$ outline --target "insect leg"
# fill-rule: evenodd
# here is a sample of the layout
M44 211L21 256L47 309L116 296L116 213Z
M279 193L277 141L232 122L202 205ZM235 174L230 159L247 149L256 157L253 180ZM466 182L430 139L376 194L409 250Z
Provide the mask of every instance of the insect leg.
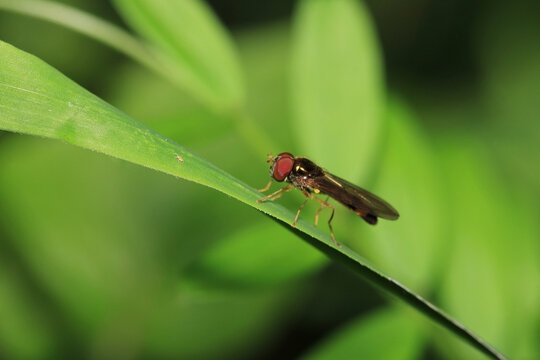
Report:
M273 201L282 196L283 193L290 190L292 188L292 184L291 184L286 187L279 190L263 198L256 201L257 203L261 203L267 200Z
M335 208L332 207L332 213L330 218L328 222L329 230L330 228L331 235L335 244L339 247L341 248L343 246L339 243L338 243L335 237L332 226L331 227L331 222L334 216Z
M273 201L277 199L283 195L283 193L284 193L292 189L292 184L280 190L277 195L271 198L270 197L270 201Z
M298 210L294 220L292 224L292 227L295 227L296 225L296 223L298 219L300 212L305 205L306 203L309 199L306 199L301 205Z
M318 223L318 218L320 213L323 209L327 207L325 204L321 204L320 208L317 211L315 215L315 219L314 224L316 227ZM328 196L327 199L326 198L325 203L328 201Z
M302 203L298 210L293 223L292 226L295 227L297 221L299 216L300 212L307 202L311 197L310 193L304 190L302 190L303 194L306 196L306 200Z
M331 205L324 201L314 196L312 196L314 199L321 203L322 206L321 207L318 212L324 207L328 207L332 209L332 213L329 219L328 224L332 238L334 242L338 247L342 247L343 246L339 243L337 241L334 234L333 229L331 225L331 222L334 216L335 210L335 208ZM316 217L316 221L318 220Z
M267 191L270 187L272 183L272 180L268 181L270 182L263 188L256 191L260 192L264 192Z

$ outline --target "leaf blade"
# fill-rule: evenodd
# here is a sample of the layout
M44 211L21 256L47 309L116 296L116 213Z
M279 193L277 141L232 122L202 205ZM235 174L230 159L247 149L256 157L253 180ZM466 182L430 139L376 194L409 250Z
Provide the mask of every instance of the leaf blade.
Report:
M337 359L349 358L353 353L356 358L375 359L416 359L420 357L425 340L425 329L411 315L401 309L388 307L367 316L363 316L342 328L318 345L303 358L312 360ZM387 346L389 342L393 346Z
M372 24L367 11L361 3L354 0L338 0L334 1L306 0L300 3L295 22L295 37L292 70L292 103L296 136L308 156L318 159L319 163L342 177L355 180L366 177L371 167L380 129L383 98L383 78L379 51ZM351 158L357 159L360 155L362 160L352 162Z
M274 202L258 204L261 194L224 171L123 113L85 90L39 59L23 52L8 44L0 41L0 129L56 139L199 183L222 192L264 212L314 246L338 261L353 268L356 272L376 285L405 301L467 341L481 351L495 358L504 358L500 353L440 310L398 282L378 270L347 247L337 248L329 236L302 219L292 229L289 225L296 215ZM180 163L176 155L184 159Z
M196 0L179 1L163 0L158 1L138 0L114 0L116 7L131 26L159 49L161 57L188 90L218 106L235 109L243 105L244 99L244 91L238 57L226 30L204 2Z

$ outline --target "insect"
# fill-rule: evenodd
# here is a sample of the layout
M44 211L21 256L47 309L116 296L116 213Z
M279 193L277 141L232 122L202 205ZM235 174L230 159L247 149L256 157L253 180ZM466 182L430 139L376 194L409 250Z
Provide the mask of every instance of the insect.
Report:
M305 157L296 157L289 153L284 152L276 156L268 155L270 165L270 176L278 182L287 181L289 185L257 201L257 203L275 200L294 187L302 191L306 198L298 210L292 226L295 227L301 210L309 199L314 199L321 204L315 215L314 225L317 226L319 214L326 207L332 209L328 224L332 238L337 246L342 247L336 240L331 224L336 209L326 201L320 199L314 194L325 194L344 205L371 225L375 225L379 217L390 220L397 220L400 214L387 202L375 195L351 183L328 172ZM265 188L258 190L260 192L266 192L272 184L272 178Z

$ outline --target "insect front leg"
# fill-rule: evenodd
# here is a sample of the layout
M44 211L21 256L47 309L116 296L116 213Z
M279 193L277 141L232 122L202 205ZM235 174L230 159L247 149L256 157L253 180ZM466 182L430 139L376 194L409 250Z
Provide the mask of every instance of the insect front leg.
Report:
M256 201L257 203L261 203L267 200L273 201L282 196L284 192L288 191L292 188L292 184L291 184L286 187L279 190L263 198Z
M270 180L266 186L263 188L256 191L261 192L263 192L267 191L270 187L272 183L272 180Z

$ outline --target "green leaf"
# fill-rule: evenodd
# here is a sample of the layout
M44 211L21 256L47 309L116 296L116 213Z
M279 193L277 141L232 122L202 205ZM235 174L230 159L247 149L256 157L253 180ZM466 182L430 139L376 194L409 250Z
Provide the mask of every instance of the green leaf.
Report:
M538 313L538 303L540 299L538 236L537 219L525 204L526 197L503 183L480 145L468 134L459 132L439 139L441 145L448 199L448 216L451 220L452 233L448 245L448 258L445 268L446 272L441 283L441 301L460 319L470 327L479 331L490 341L495 343L514 358L532 358L538 353L538 339L533 337L538 324L530 319ZM451 347L458 358L479 358L478 353L446 336L440 347Z
M387 146L378 161L380 167L374 192L391 202L402 215L396 222L386 222L379 227L365 227L360 221L356 225L366 236L359 240L356 246L363 249L381 266L382 270L399 275L399 278L417 290L427 291L439 275L439 264L441 264L441 245L444 238L443 205L442 189L435 158L433 156L434 150L426 135L418 125L418 121L409 108L399 100L393 98L387 107L388 135L386 142Z
M529 187L536 192L537 198L540 193L540 162L529 160L540 157L540 123L538 119L538 106L537 101L540 90L540 45L537 40L540 36L540 27L538 5L525 2L495 2L489 5L489 11L483 11L474 48L478 56L480 79L479 85L483 95L481 108L487 112L482 115L491 127L490 132L492 149L502 161L502 165L506 168L506 176L515 177L515 181Z
M23 282L16 270L9 263L9 259L1 258L0 263L0 319L0 343L1 353L3 357L15 359L50 359L61 342L59 335L51 325L46 315L42 312L38 303L31 293L22 284Z
M197 14L192 20L197 20L202 32L213 38L214 46L202 46L197 42L201 34L199 32L193 40L194 30L182 28L181 39L167 37L163 41L171 41L178 45L187 45L186 52L178 53L177 49L170 50L173 54L156 46L150 47L117 26L84 12L63 4L42 0L0 0L0 8L52 22L95 39L123 53L171 83L187 92L193 98L206 107L208 112L221 115L235 121L239 133L245 142L258 152L266 152L276 147L273 142L244 111L244 88L237 59L225 31L216 21L214 16L203 4L179 2L175 5L189 7L189 14ZM165 31L170 23L170 18L159 18L163 23L150 27L149 32L161 29ZM186 57L197 62L184 63L182 59ZM125 4L127 9L131 9L134 3L130 2ZM143 11L141 23L148 14ZM208 54L213 48L216 53ZM217 127L224 125L222 121ZM156 38L160 37L159 30ZM155 1L151 5L156 6ZM210 116L203 119L208 120Z
M213 143L234 131L234 125L230 118L216 113L208 107L192 99L172 84L141 67L134 64L129 64L117 68L112 77L105 96L109 102L122 109L129 114L137 114L137 119L170 138L183 144L192 146Z
M88 13L61 3L43 0L0 0L0 9L17 13L47 21L67 28L99 41L113 48L152 70L161 75L166 77L167 71L162 65L158 63L152 54L141 42L119 27L107 22Z
M79 328L92 334L101 333L103 327L121 323L126 313L135 312L129 319L131 328L136 328L149 313L141 307L138 294L144 293L146 306L157 304L158 293L154 279L171 282L166 275L167 258L157 256L163 253L160 233L147 226L157 222L145 209L156 207L148 199L156 198L163 210L167 205L159 191L153 191L151 196L144 195L144 188L162 189L164 184L160 182L155 186L141 175L152 173L109 158L105 160L87 151L60 143L27 137L11 137L2 143L1 161L6 171L0 174L0 198L7 213L2 225L10 237L17 240L13 245L29 270L39 279L39 283L61 307L65 317ZM120 315L114 319L109 318L109 311ZM170 197L178 194L171 190L166 196ZM174 237L182 245L181 237Z
M291 305L288 296L295 295L295 289L286 291L282 288L278 291L274 288L269 288L262 291L228 291L190 288L188 284L181 283L175 296L170 298L161 308L155 310L155 316L145 330L151 334L147 346L151 354L156 355L150 358L167 359L230 359L245 358L247 353L268 342L268 340L279 336L276 332L283 321L282 317ZM250 358L258 358L255 354Z
M247 111L257 123L272 139L276 147L268 148L265 153L279 154L284 148L289 151L298 150L294 147L296 137L291 127L290 96L290 52L291 32L289 23L279 23L262 26L236 33L237 40L241 55L243 68L246 75L246 81L249 91L247 95Z
M401 309L387 308L376 312L366 317L361 317L345 327L337 331L303 358L313 360L358 358L359 359L392 359L397 360L418 359L423 349L425 335L423 327L415 317Z
M293 51L292 90L292 103L296 136L305 155L315 159L324 167L330 169L340 176L354 180L365 179L372 165L382 121L381 114L383 102L383 84L380 53L369 14L363 3L355 0L305 0L300 2L295 21L295 35Z
M217 106L233 110L244 105L244 91L239 63L234 47L226 29L219 22L211 10L203 1L195 0L176 1L172 0L115 0L114 2L120 12L128 22L135 29L160 50L158 54L165 63L169 65L172 72L171 76L176 76L183 85L191 92Z
M49 358L61 358L62 345L67 342L76 349L91 348L96 358L105 358L114 354L116 358L136 357L161 358L191 358L195 357L214 358L221 354L244 350L263 340L288 311L289 304L298 290L290 285L293 294L285 287L244 291L204 291L183 285L180 289L178 281L184 282L184 267L214 241L222 241L215 235L235 228L230 219L220 215L240 205L224 197L215 198L215 193L193 183L180 184L175 178L55 141L25 136L11 136L0 142L0 213L0 227L7 236L26 273L51 300L31 308L40 298L28 278L11 276L9 267L4 272L3 257L9 265L10 255L0 250L0 335L5 326L6 336L1 336L0 341L11 347L10 353L46 353ZM304 247L322 257L320 253L302 242L296 241L291 248ZM46 341L52 337L54 347L47 352ZM215 327L216 322L226 322L228 327ZM256 217L257 213L245 207L245 211ZM235 216L243 217L244 213L236 211ZM189 339L189 345L178 338ZM211 208L199 205L212 203ZM29 343L35 341L35 350Z
M247 188L243 185L229 183L231 177L187 150L174 143L89 93L35 57L26 54L5 43L0 43L2 70L0 74L0 93L2 101L0 105L1 128L5 130L53 138L162 171L216 188L222 188L226 182L233 193L238 193ZM177 154L185 161L181 162L176 158ZM258 198L253 191L253 200Z
M208 250L199 261L192 266L189 273L196 278L202 278L207 282L227 285L255 287L273 285L289 281L316 269L325 263L325 259L321 253L306 245L293 240L294 234L281 227L277 227L273 224L266 223L248 227L223 238L213 247Z
M261 194L203 159L138 122L86 91L40 60L0 41L0 129L56 139L193 181L215 189L269 214L307 241L337 260L351 267L357 273L417 308L425 314L448 328L484 352L493 356L500 356L497 352L426 301L372 266L347 247L336 247L329 236L306 221L300 220L295 228L289 228L296 215L273 202L258 204L255 200L262 199Z

